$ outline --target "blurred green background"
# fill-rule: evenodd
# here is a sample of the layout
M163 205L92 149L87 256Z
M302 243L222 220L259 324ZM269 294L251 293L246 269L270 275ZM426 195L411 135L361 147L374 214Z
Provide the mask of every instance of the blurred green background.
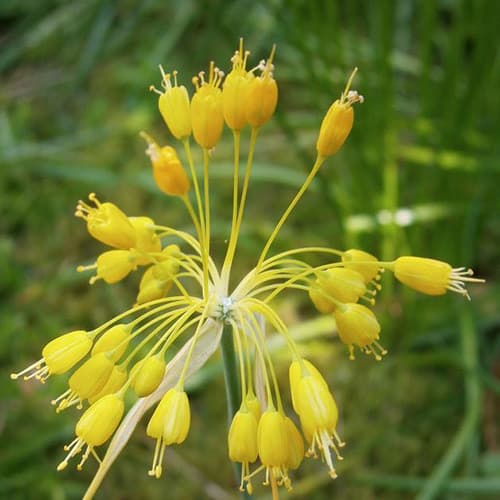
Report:
M75 266L92 260L103 248L88 236L81 221L72 217L76 201L94 191L132 215L147 214L162 223L191 230L180 203L155 191L139 130L148 130L163 142L171 141L147 86L159 83L158 63L180 71L181 79L190 89L190 79L212 59L226 72L239 36L244 36L254 64L267 55L273 42L278 44L275 75L281 88L278 112L261 134L237 264L240 273L251 267L262 244L311 165L318 126L331 101L337 98L353 66L360 67L353 87L365 96L365 104L356 107L355 128L339 155L328 162L274 245L274 251L311 243L341 248L359 246L385 259L412 253L473 267L488 283L471 287L472 303L458 296L426 297L401 288L386 275L376 309L383 326L382 342L391 352L381 364L360 356L350 363L328 317L318 318L306 296L289 293L276 304L307 356L324 369L341 411L340 432L347 442L337 481L329 481L324 465L308 459L294 476L294 490L282 498L343 499L447 499L500 498L500 320L498 298L500 152L498 147L500 68L498 23L500 3L492 0L378 1L289 1L34 0L2 0L0 12L0 499L80 499L97 465L90 460L83 472L54 470L73 431L76 411L56 415L48 401L64 389L65 378L55 378L44 386L11 382L8 374L38 359L41 347L54 336L77 327L92 328L134 302L137 277L112 287L99 283L91 288ZM97 498L125 499L196 498L228 499L237 497L226 449L225 404L220 360L214 357L190 385L193 422L187 443L168 451L166 471L159 482L146 476L154 447L141 426L103 484ZM231 141L228 131L214 155L212 188L214 253L222 254L230 220ZM288 393L286 351L275 341L275 355L284 393ZM270 491L257 485L255 498L266 498Z

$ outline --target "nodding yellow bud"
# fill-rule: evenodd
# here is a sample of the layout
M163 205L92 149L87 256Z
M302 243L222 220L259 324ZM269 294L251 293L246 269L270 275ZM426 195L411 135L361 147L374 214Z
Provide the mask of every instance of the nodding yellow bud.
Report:
M193 134L196 141L202 148L211 149L216 145L220 138L222 133L224 123L222 93L220 87L224 73L211 62L209 69L208 81L205 81L204 72L200 72L198 76L193 78L196 91L191 100L191 117Z
M153 85L149 89L159 94L159 99L158 104L160 112L172 135L179 140L185 139L191 135L191 123L190 102L187 90L183 85L178 86L177 79L177 71L173 71L172 75L165 73L161 65L160 66L162 80L161 84L165 92L158 91ZM172 81L171 75L173 78L173 86Z
M254 78L253 74L246 70L246 65L248 57L250 53L243 48L243 39L240 39L240 46L231 59L232 65L232 70L226 77L224 82L222 94L223 100L223 113L225 121L228 127L234 131L240 131L247 123L247 108L246 104L249 85Z
M305 428L310 430L323 429L335 429L338 418L338 410L335 402L326 384L311 375L306 375L301 378L298 384L296 395L296 401L297 411Z
M190 423L190 410L188 397L184 391L181 391L177 388L173 388L167 391L156 408L151 417L147 427L147 435L157 440L152 467L147 474L158 478L162 475L162 464L165 447L171 444L181 444L185 439L189 431Z
M290 490L290 479L288 478L287 471L291 456L289 448L289 428L283 414L271 407L266 410L262 415L258 424L257 438L259 457L263 466L266 468L266 478L270 479L274 489L276 484L283 484Z
M136 261L137 265L146 265L150 264L154 261L152 257L144 254L153 254L161 252L161 242L154 229L153 228L155 224L151 218L147 217L128 217L129 220L136 232L136 240L135 249L137 250Z
M189 179L180 161L174 148L167 146L160 147L147 133L141 131L140 135L145 139L148 144L148 148L146 149L146 153L150 158L153 170L153 177L157 186L163 193L173 196L183 196L187 194L190 188L190 184Z
M112 250L103 253L98 256L95 266L96 270L96 276L92 277L89 282L92 284L99 279L103 279L106 283L111 284L117 283L126 277L130 272L134 271L137 267L136 252L127 250ZM94 266L79 266L76 270L81 271L94 268Z
M171 261L165 261L148 268L142 277L139 287L139 292L136 300L137 304L141 304L162 298L167 294L173 285L173 280L178 270L178 264Z
M252 390L247 392L247 394L245 398L245 403L248 409L254 416L257 422L257 424L261 416L261 406L259 401Z
M89 196L90 201L94 203L95 207L93 207L81 200L77 204L75 215L84 219L87 223L87 230L97 240L107 245L124 250L134 247L136 242L136 232L125 214L115 205L109 202L101 203L93 192Z
M89 403L92 404L100 399L106 395L116 393L120 389L121 389L127 380L128 376L126 369L119 365L115 365L112 370L110 375L107 381L100 391L88 399Z
M102 352L107 353L109 358L114 362L118 361L128 347L130 340L130 335L132 328L130 324L118 324L105 331L96 342L92 350L92 356Z
M166 399L164 411L164 419L162 437L165 445L180 444L185 440L188 434L190 426L190 407L188 397L185 391L181 391L176 388L168 390L164 397Z
M351 303L335 309L334 316L337 326L339 337L344 344L348 345L350 354L350 359L354 359L353 350L354 345L360 347L363 352L367 354L372 354L378 361L386 352L377 341L379 338L380 326L373 312L366 307L360 304Z
M470 299L467 291L465 287L465 282L483 282L484 280L472 278L473 272L471 269L461 268L454 269L448 264L442 261L427 258L407 256L403 256L395 260L389 268L393 270L396 278L404 284L416 290L429 295L442 295L448 290L456 292Z
M155 355L138 362L131 372L131 386L135 393L140 397L144 397L149 395L157 389L161 382L165 374L166 363L161 355Z
M36 379L43 383L48 379L51 374L61 374L66 372L88 353L92 345L92 341L86 331L79 330L64 334L54 339L44 346L42 353L42 358L18 373L12 373L11 377L14 381L23 375L23 380Z
M325 383L310 374L302 377L298 385L297 396L297 409L303 430L310 447L307 454L316 457L316 446L319 448L322 458L328 465L330 477L335 478L336 474L332 459L330 452L330 447L334 450L338 459L342 460L338 448L344 445L338 436L335 430L338 419L338 409L334 399Z
M57 411L63 410L71 406L76 405L81 408L83 399L89 399L100 392L108 380L112 372L114 364L105 353L98 353L87 360L72 374L68 381L69 389L51 403L54 405L58 404Z
M341 268L334 268L321 272L318 276L317 280L313 283L309 291L310 298L319 311L325 313L333 312L337 302L347 303L348 302L357 302L360 297L366 292L366 288L363 275L358 272L351 269Z
M277 105L278 95L278 89L277 84L273 76L274 67L272 63L274 56L276 46L273 46L270 57L267 61L262 60L258 67L262 71L261 75L252 79L248 85L246 93L246 119L251 126L257 128L268 122L274 113Z
M170 244L163 249L160 256L158 258L159 261L163 261L169 259L173 261L175 261L181 257L182 253L178 245L174 244Z
M305 359L300 359L292 362L289 368L289 374L290 386L292 401L292 405L296 413L299 413L297 404L299 385L303 377L310 375L314 377L319 382L328 390L328 385L319 371L312 363Z
M359 272L363 276L365 284L366 284L376 278L380 271L380 267L378 264L378 259L374 256L361 250L351 249L342 253L342 260L344 263L345 268Z
M257 460L258 455L257 440L257 421L252 413L248 409L245 411L241 409L236 412L233 418L229 431L228 438L228 448L230 460L242 463L252 463Z
M89 407L83 414L76 425L75 432L77 437L70 445L65 446L65 450L69 452L65 459L60 463L57 469L62 471L67 465L69 460L80 452L85 444L87 447L77 468L79 471L91 453L95 453L92 448L104 444L114 433L120 422L124 412L124 404L122 399L114 394L110 394L100 399Z
M92 346L92 341L86 331L80 330L67 333L56 338L46 344L42 351L42 355L49 374L63 374L71 368L89 352Z
M344 91L341 95L340 99L336 100L330 107L322 122L316 146L318 155L324 157L330 156L336 153L344 143L348 136L353 126L354 114L352 104L359 102L363 102L363 96L359 95L358 92L350 90L351 83L354 76L357 71L356 67L350 77Z
M302 462L304 455L304 442L302 436L292 420L288 417L285 417L285 424L287 432L288 438L288 453L289 451L288 460L286 466L289 469L294 470L298 468Z
M265 467L282 467L286 466L288 459L288 438L287 429L284 416L280 412L273 409L268 409L262 415L259 421L258 428L258 448L260 460Z

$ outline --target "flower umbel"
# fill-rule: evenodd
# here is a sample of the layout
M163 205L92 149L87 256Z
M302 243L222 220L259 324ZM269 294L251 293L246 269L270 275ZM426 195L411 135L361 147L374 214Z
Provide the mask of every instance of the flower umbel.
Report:
M76 330L53 339L42 350L42 358L11 378L47 380L48 376L69 373L68 389L52 402L58 412L73 406L84 411L75 428L76 438L66 447L67 457L57 466L60 471L86 446L79 469L92 454L101 466L84 499L92 498L104 474L123 445L132 421L158 402L147 426L146 434L156 441L149 475L158 478L162 475L165 448L186 441L191 423L191 409L184 383L193 370L204 362L222 339L234 342L234 359L237 373L230 374L239 388L239 409L234 408L227 440L229 459L241 465L240 489L253 493L251 479L261 473L275 500L280 486L292 487L290 472L300 466L304 456L321 457L333 479L337 476L335 461L341 460L339 448L345 445L336 432L340 412L324 377L312 363L303 358L285 323L272 305L273 299L290 288L308 294L319 312L334 315L339 336L353 360L355 347L379 361L387 352L378 342L381 329L373 308L382 271L388 269L404 284L429 295L439 295L451 290L468 297L465 283L483 281L473 278L470 270L452 268L448 263L417 257L401 257L389 263L359 249L341 250L324 247L302 247L269 255L274 240L326 160L337 153L349 135L354 122L353 104L364 101L361 95L350 89L356 68L340 97L331 105L322 122L316 146L317 156L306 179L275 225L253 267L234 284L231 275L245 209L258 133L274 114L279 91L274 76L275 46L267 59L247 71L250 56L241 39L227 76L211 62L207 77L202 71L193 80L195 92L191 99L187 89L178 83L178 74L161 71L163 92L152 88L159 96L159 110L173 137L179 140L183 150L183 163L173 145L160 146L149 134L142 132L158 189L168 196L175 196L185 207L194 227L192 233L158 224L149 217L129 217L113 203L99 201L94 193L89 194L90 203L79 201L75 214L86 221L88 233L107 247L92 264L78 267L78 271L95 271L90 283L100 280L114 285L139 269L143 269L135 305L91 331ZM211 254L210 164L225 123L232 133L234 157L232 218L226 253L219 268ZM265 333L270 327L283 337L289 352L292 407L297 415L290 417L283 399ZM251 130L243 180L239 174L241 139L247 124ZM202 151L202 182L198 182L190 138L192 132ZM102 460L96 450L116 433ZM136 402L120 425L129 400L135 398ZM205 354L207 336L213 343L213 350Z

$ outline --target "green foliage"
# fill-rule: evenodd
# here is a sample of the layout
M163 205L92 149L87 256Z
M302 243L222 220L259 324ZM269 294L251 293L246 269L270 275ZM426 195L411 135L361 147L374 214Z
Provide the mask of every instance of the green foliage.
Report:
M298 329L304 352L324 367L341 410L342 433L348 443L339 479L332 483L317 463L310 463L295 477L295 498L402 499L417 493L419 499L496 497L500 496L498 407L500 354L498 301L499 181L499 3L485 0L266 1L54 0L3 1L0 6L0 348L0 498L81 498L95 467L90 464L83 473L54 471L74 426L75 413L56 415L47 402L64 387L64 379L50 380L50 387L10 382L8 373L37 359L42 345L61 332L98 325L133 301L137 282L88 288L85 277L74 272L77 264L92 259L100 250L72 215L76 200L93 190L133 215L145 213L172 226L190 227L181 205L155 191L138 130L152 130L164 142L169 139L148 86L159 81L158 63L179 71L185 84L213 58L226 71L239 36L244 36L256 63L277 42L276 75L280 89L279 112L259 137L254 175L237 263L241 273L254 264L255 255L312 163L318 126L330 102L338 96L352 67L360 67L354 86L366 97L365 105L357 106L354 130L339 155L328 162L278 239L275 250L303 241L338 247L361 246L385 259L412 253L473 267L489 283L472 288L472 306L455 296L433 300L385 283L378 307L389 357L380 364L360 358L353 365L330 339L330 326L311 321ZM167 470L160 482L147 477L153 446L141 427L103 486L99 498L163 498L167 489L170 498L232 498L236 496L225 448L225 406L220 360L213 360L192 385L193 423L189 441L167 454ZM214 153L213 188L214 253L223 251L229 226L231 145L228 134ZM307 319L314 314L306 296L296 296L278 305L289 323ZM285 381L287 360L283 360L281 376Z

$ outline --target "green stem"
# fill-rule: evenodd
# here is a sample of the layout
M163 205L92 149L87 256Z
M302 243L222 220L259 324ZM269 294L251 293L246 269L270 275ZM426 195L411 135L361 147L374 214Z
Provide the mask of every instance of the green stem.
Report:
M228 427L230 426L234 415L237 411L241 403L240 384L236 353L234 345L233 332L230 325L225 325L222 335L221 344L220 342L223 363L225 387L227 403ZM241 476L241 464L234 462L234 471L237 484L239 484ZM250 496L245 492L241 492L241 499L250 499Z
M460 313L460 331L462 347L462 354L465 368L464 373L466 412L461 427L453 439L447 451L416 498L418 500L431 500L438 497L442 491L446 481L450 476L464 453L465 448L473 437L479 419L481 396L478 374L478 348L471 307L462 307Z

